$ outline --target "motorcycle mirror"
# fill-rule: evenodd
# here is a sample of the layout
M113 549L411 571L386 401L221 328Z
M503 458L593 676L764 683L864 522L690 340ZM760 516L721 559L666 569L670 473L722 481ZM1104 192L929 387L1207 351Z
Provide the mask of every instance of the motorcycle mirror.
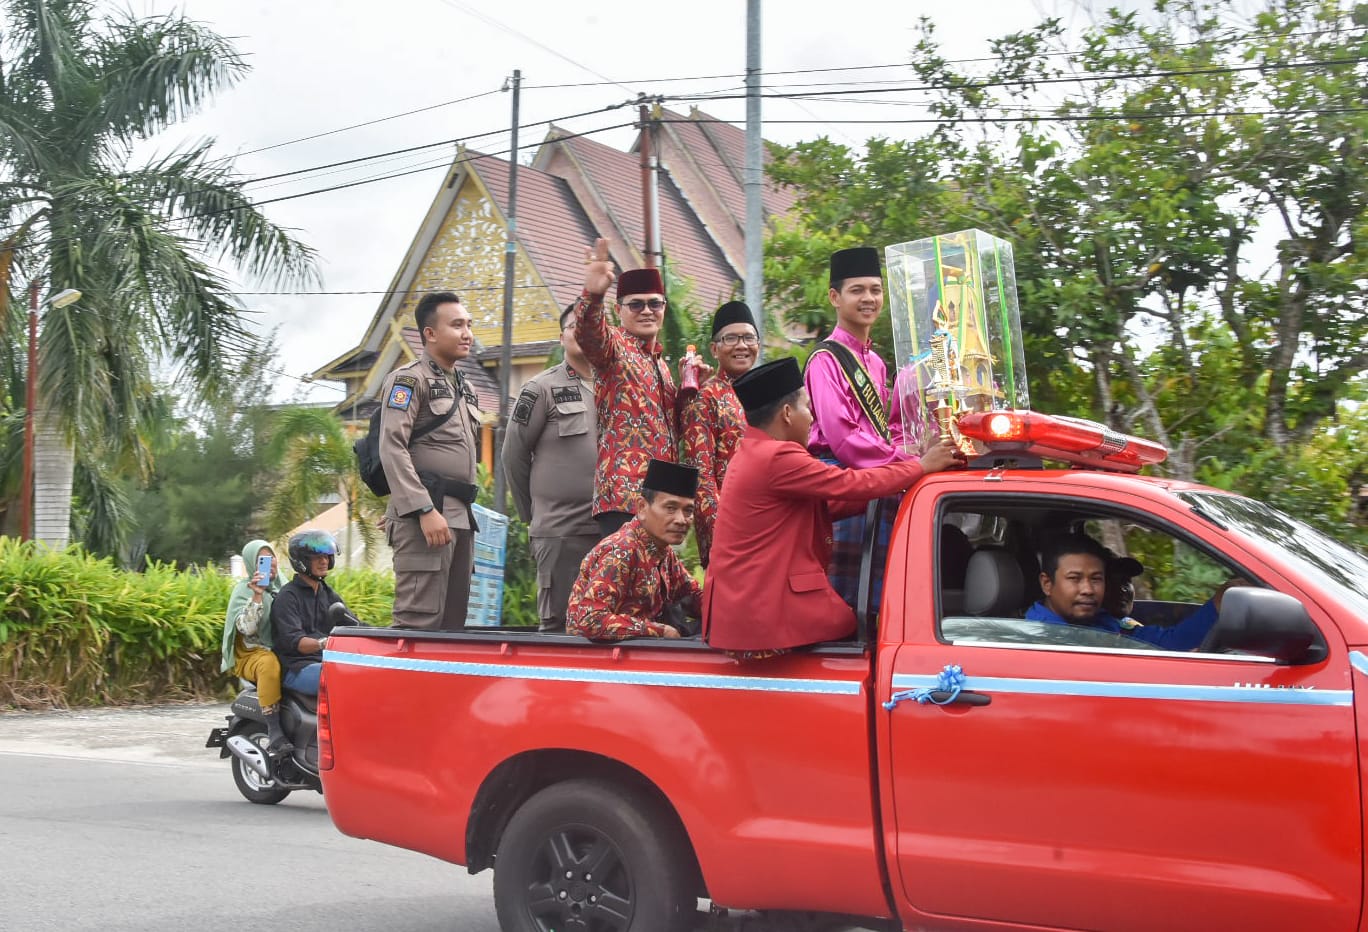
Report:
M362 622L352 614L344 603L338 602L330 606L327 613L330 622L335 626L360 626Z

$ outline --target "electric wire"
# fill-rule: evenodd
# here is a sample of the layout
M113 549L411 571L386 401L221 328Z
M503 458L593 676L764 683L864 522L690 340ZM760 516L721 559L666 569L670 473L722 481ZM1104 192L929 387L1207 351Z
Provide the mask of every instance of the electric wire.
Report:
M483 13L455 0L441 0L444 4L503 31L532 45L579 69L600 79L606 84L620 87L632 93L632 88L611 79L599 72L575 60L553 48Z
M777 70L763 70L761 74L768 76L849 72L912 67L909 61L882 64ZM635 86L678 82L746 78L745 72L641 79L625 82ZM1230 39L1254 40L1294 38L1312 35L1323 35L1325 30L1306 30L1286 33L1233 34ZM523 84L525 90L557 89L602 86L606 84L621 86L618 82L605 81L601 82L574 82L538 85ZM944 60L946 64L968 64L1016 60L999 55ZM1222 46L1221 38L1217 36L1204 40L1171 44L1169 48L1187 48L1205 45ZM1082 50L1067 49L1048 52L1032 53L1031 59L1082 55ZM1120 46L1114 51L1153 51L1150 46ZM1351 33L1358 29L1368 30L1368 27L1354 27L1344 32ZM1364 35L1348 35L1349 39L1360 38Z
M978 90L1000 87L1028 86L1150 79L1170 77L1203 76L1218 74L1231 74L1252 71L1267 71L1363 64L1368 61L1366 57L1347 58L1296 62L1222 66L1198 69L1172 70L1094 75L1063 76L1054 78L1025 78L1000 81L968 81L945 84L929 84L888 87L759 94L764 99L808 99L823 95L830 97L869 94L912 92L931 92L951 90ZM681 102L739 99L745 99L746 94L717 94L713 95L665 95L660 99Z
M355 129L361 128L466 102L501 93L502 89L494 89L489 91L377 118L370 120L277 143L238 153L235 157L242 157L346 132Z

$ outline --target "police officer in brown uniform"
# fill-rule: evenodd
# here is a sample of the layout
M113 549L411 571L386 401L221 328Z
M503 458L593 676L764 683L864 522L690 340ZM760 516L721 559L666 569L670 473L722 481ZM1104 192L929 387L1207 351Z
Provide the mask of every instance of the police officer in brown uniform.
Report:
M392 492L386 514L386 538L393 551L395 575L394 627L436 630L459 630L466 621L473 559L475 472L478 455L479 411L473 391L455 369L457 361L469 355L473 346L472 317L452 292L424 294L414 313L425 349L415 361L391 373L383 384L379 453ZM425 428L429 431L414 439L412 434Z
M504 468L518 513L529 524L529 540L538 569L538 607L541 631L562 631L565 626L566 606L583 558L601 537L592 513L597 442L594 373L575 339L575 307L573 303L561 316L561 339L566 361L535 376L526 383L517 399L502 447Z

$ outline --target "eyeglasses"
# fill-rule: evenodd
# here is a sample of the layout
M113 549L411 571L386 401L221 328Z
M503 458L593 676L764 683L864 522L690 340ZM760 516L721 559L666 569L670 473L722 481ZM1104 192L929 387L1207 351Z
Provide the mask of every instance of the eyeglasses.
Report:
M643 300L641 299L635 299L618 305L628 309L635 313L639 314L648 308L652 311L662 311L666 306L667 301L660 299Z
M740 344L749 347L753 347L758 345L758 337L753 334L741 334L734 333L721 336L715 341L724 347L732 348Z

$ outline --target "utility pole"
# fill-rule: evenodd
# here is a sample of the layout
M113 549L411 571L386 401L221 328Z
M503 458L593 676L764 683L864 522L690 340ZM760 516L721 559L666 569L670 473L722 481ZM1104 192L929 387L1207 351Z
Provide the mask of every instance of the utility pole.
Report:
M37 329L40 282L36 277L29 286L28 347L25 407L26 414L24 426L20 507L20 532L22 541L32 540L32 516L35 503L34 473L37 361Z
M658 174L658 158L654 153L652 142L652 123L647 104L643 102L639 105L640 137L639 157L642 179L644 254L645 266L649 268L660 268L661 251L659 231Z
M759 339L757 363L763 360L765 348L766 314L763 308L763 162L760 85L761 73L761 0L747 0L747 29L745 181L746 212L745 225L745 299L755 320Z
M503 299L503 339L500 366L500 391L498 428L495 433L493 456L494 470L494 509L502 514L507 514L506 480L503 467L502 447L507 424L511 379L513 324L513 297L517 240L516 213L519 111L521 71L515 70L511 79L512 99L512 120L507 213L507 240L505 250L505 275Z

